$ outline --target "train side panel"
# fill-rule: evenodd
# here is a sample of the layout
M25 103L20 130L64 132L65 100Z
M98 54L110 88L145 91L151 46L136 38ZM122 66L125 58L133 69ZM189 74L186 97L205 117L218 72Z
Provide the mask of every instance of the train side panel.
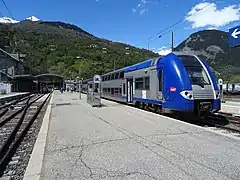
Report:
M155 74L156 76L156 69L155 71L153 67L149 67L147 68L141 69L125 73L124 78L127 79L132 79L133 81L133 103L141 103L139 102L148 103L158 104L161 102L157 100L156 93L156 88L157 90L156 83L156 79Z
M114 79L116 80L112 80L104 81L102 83L102 97L105 98L115 100L115 101L126 102L126 98L123 94L123 85L125 81L123 80L125 79Z

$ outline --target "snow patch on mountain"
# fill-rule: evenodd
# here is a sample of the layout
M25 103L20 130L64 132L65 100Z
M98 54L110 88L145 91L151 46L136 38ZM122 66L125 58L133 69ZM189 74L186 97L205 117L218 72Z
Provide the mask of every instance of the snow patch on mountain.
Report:
M29 20L34 22L39 21L41 20L39 19L38 18L34 16L29 16L31 17L26 18L26 20Z
M9 17L3 17L1 18L0 19L0 23L8 24L9 23L16 23L20 22Z
M21 22L20 21L12 19L13 18L7 17L1 17L0 20L0 25L1 23L4 24L11 24L12 23L13 24ZM34 16L31 16L27 18L24 20L28 20L33 22L40 21L40 19L38 19L38 18Z

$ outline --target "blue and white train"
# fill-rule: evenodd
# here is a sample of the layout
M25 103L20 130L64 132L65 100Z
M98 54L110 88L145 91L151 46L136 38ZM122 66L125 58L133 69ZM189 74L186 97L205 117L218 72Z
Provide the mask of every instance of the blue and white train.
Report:
M145 106L160 110L164 113L168 113L173 111L182 112L189 112L199 116L206 113L219 111L221 107L220 97L220 93L215 76L206 62L195 55L181 52L172 52L167 55L152 59L105 74L101 75L102 80L101 87L101 97L108 99L131 104L138 106ZM82 91L86 93L87 88L92 88L92 79L83 80Z

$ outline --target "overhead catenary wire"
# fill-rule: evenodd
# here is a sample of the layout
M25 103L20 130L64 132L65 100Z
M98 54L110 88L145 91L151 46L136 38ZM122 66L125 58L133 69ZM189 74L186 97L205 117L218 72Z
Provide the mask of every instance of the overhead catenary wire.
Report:
M177 21L169 26L161 30L157 33L156 34L151 36L147 39L148 43L152 40L154 39L152 38L157 39L160 37L162 37L167 34L173 30L172 28L185 20L185 17L183 18L182 19ZM217 1L215 0L212 1L212 2L203 7L199 9L193 13L192 14L198 13L199 12L211 5L213 3ZM143 43L140 43L135 46L138 46ZM168 32L165 32L166 31Z
M184 21L186 18L185 17L179 20L167 27L161 30L157 33L155 33L157 34L152 36L148 39L154 38L152 37L157 36L161 35L161 33L163 33L168 30L172 28L178 24ZM205 6L201 8L200 8L193 13L192 14L192 15L197 13L203 10L209 6L213 3L214 3L218 0L214 0L210 3L209 3Z
M171 44L170 43L162 45L162 47L165 47L163 49L167 50L167 49L170 49L166 47L171 46ZM183 42L185 39L181 39L182 40L174 41L174 44L177 44ZM149 50L156 50L156 48L153 48ZM158 49L158 51L162 50L162 49ZM166 48L166 49L165 49Z
M157 33L156 34L151 36L147 39L148 45L149 48L149 42L153 40L160 38L158 37L162 37L164 36L170 32L173 31L174 28L172 28L179 24L183 22L185 21L183 20L187 19L185 17L179 20L167 27L161 30ZM213 1L209 3L203 7L198 9L194 12L193 11L192 15L197 13L205 9L211 5L213 4L211 3L215 3L218 1L216 0L211 0ZM135 46L138 46L142 44L144 43L140 43ZM237 2L240 0L235 1Z
M14 19L14 17L10 10L6 4L4 0L1 0L6 9L11 17L12 18Z
M11 17L14 21L15 19L15 18L10 10L10 9L7 5L4 0L1 0L4 6L8 12L8 13ZM19 34L23 37L21 38L26 39L25 35L24 34L19 26L19 25L20 24L16 23L16 27L19 31ZM15 47L13 51L15 51L16 48L18 48L16 36L15 34L14 39L15 43ZM2 16L3 18L3 15Z

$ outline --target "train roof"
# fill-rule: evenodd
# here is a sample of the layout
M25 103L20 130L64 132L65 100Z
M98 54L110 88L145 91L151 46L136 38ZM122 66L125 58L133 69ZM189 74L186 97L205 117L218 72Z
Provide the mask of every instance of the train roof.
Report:
M155 59L151 59L141 62L137 64L135 64L131 66L129 66L123 69L124 72L128 72L137 70L150 67L151 65L152 67L152 62L156 59L157 59L156 57Z
M151 66L153 65L153 61L155 61L155 60L160 58L161 56L160 57L149 59L139 63L129 66L119 69L118 69L114 71L109 72L105 74L101 75L101 77L114 73L124 71L122 72L127 72L134 71L140 69L146 68Z
M141 69L147 68L152 66L156 65L159 59L165 56L167 56L165 55L161 56L155 58L149 59L139 63L129 66L106 73L106 74L101 75L100 74L101 78L107 75L108 75L119 72L125 72L125 73L138 70ZM171 53L167 54L168 55L172 53L174 54L177 56L182 55L188 55L192 56L195 55L190 52L185 52L173 51L175 52L171 52ZM85 80L83 81L92 81L93 79L94 78L90 78Z

